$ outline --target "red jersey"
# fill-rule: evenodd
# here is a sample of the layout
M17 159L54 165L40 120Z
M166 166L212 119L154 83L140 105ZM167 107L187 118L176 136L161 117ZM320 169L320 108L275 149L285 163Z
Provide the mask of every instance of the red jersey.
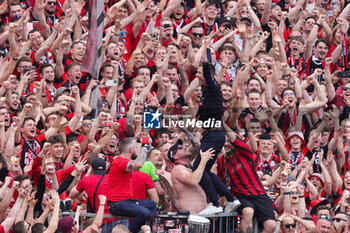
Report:
M264 195L265 193L264 187L256 171L256 159L249 146L243 141L237 138L231 143L235 148L237 152L231 157L227 155L219 156L217 164L217 168L219 177L225 182L225 172L228 175L230 184L231 191L235 196L250 195Z

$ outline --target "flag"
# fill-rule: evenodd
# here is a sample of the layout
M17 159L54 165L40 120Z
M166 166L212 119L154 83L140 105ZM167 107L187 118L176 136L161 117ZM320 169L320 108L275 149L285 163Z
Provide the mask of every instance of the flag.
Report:
M89 0L88 4L89 8L89 32L86 50L85 55L83 59L82 66L82 71L85 72L90 73L93 77L98 78L100 68L102 64L102 42L103 32L104 24L103 26L104 16L104 0Z

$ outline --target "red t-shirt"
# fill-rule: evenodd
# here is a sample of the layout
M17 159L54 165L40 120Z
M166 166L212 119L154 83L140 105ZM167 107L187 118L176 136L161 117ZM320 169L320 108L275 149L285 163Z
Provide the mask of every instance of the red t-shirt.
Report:
M121 157L117 157L112 163L109 175L108 189L107 200L113 202L123 201L134 198L133 197L132 178L132 172L126 170L127 166L130 161L131 160Z
M133 194L133 198L139 200L147 200L147 190L155 188L155 186L150 176L146 173L145 173L138 171L134 171L132 174L132 180Z
M5 233L4 227L1 225L0 226L0 233Z
M94 195L96 188L102 177L102 175L98 175L95 174L88 176L81 179L76 187L76 188L79 192L83 192L85 190L90 200L92 207L96 209L95 210L96 214L99 206L99 201L98 197L99 195L103 195L107 196L108 180L108 175L105 175L98 188L97 191L95 199L95 205L93 205L94 197ZM109 214L108 208L106 204L104 214Z

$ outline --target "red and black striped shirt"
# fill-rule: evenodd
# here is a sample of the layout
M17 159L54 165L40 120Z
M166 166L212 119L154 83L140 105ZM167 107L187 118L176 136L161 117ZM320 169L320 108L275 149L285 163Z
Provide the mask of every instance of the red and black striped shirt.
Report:
M236 196L249 195L261 195L266 194L262 183L256 171L256 159L253 153L250 148L243 140L237 139L231 143L236 149L236 153L232 157L227 155L220 156L218 159L218 174L223 181L225 181L225 171L229 171L227 175L229 175L231 192Z

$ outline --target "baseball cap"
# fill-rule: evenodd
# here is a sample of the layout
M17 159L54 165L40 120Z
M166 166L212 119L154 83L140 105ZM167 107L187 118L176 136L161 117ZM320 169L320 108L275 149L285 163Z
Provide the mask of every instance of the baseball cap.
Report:
M106 174L106 162L101 158L94 158L91 164L93 171L94 174L98 175L102 175Z
M64 216L66 217L61 218L58 223L58 229L60 229L62 233L70 233L74 224L74 220L70 217L68 216Z
M309 179L313 177L316 177L320 179L322 183L323 186L324 184L324 178L322 174L318 173L314 173L310 175L309 178Z
M249 22L249 25L253 24L252 23L251 19L248 17L245 16L240 19L241 22L245 20Z
M209 0L208 3L205 8L206 8L213 5L217 8L219 9L220 7L220 2L217 0Z
M55 100L56 99L63 94L63 92L67 91L70 92L70 90L66 87L62 87L64 86L61 87L56 90L55 96Z
M224 23L222 22L227 22L231 23L231 24L234 28L236 25L236 19L232 18L228 16L227 17L223 17L219 19L220 24Z
M178 139L176 143L171 147L170 148L168 151L168 157L171 162L175 162L174 156L176 153L178 149L179 144L180 145L183 145L183 141L180 139Z

